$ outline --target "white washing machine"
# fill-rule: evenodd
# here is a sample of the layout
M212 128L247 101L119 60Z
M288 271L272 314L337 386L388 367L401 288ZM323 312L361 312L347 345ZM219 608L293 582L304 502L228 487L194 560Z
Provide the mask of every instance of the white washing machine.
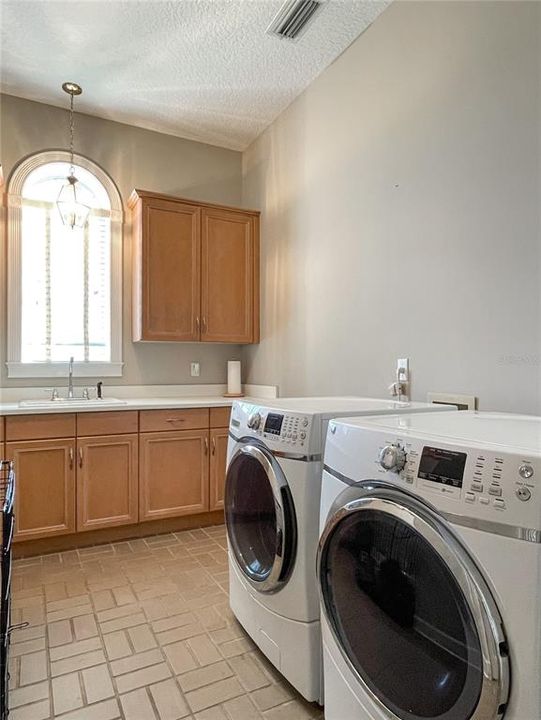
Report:
M263 407L242 401L235 402L232 409L225 497L225 511L229 542L230 598L231 608L242 625L268 658L307 700L321 702L321 642L316 571L323 444L329 419L342 415L371 415L451 409L422 403L398 403L392 401L351 397L279 399Z
M318 579L321 598L326 720L540 720L541 706L541 418L487 413L456 413L345 420L330 424L325 454L321 505L323 528L318 554Z

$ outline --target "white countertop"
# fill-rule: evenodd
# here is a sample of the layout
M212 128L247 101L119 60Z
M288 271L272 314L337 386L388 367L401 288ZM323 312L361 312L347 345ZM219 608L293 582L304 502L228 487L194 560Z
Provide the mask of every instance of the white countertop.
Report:
M9 401L0 402L0 416L15 415L27 415L59 413L101 412L135 410L205 408L231 406L235 398L225 397L221 394L216 393L216 389L225 391L225 387L217 386L199 386L204 391L210 389L214 390L214 394L192 394L197 390L198 386L164 386L126 387L118 386L104 389L104 399L106 403L108 397L121 399L122 403L105 405L101 407L94 401L85 408L83 400L74 407L67 402L58 402L58 405L42 406L20 406L20 400L48 399L50 392L40 388L26 388L17 396L13 389L9 391ZM276 388L269 386L245 386L246 393L242 400L262 404L271 397L276 397ZM77 396L81 388L76 388Z

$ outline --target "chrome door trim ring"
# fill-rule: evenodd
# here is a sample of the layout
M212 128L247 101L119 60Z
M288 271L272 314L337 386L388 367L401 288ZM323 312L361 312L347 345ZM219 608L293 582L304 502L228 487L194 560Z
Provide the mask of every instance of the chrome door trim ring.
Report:
M286 523L286 516L283 504L282 489L286 488L289 492L287 480L281 471L277 472L273 466L272 456L268 457L269 451L260 445L252 442L241 444L233 454L227 468L241 455L247 455L258 461L263 467L274 497L276 520L276 536L282 538L281 544L276 549L270 572L263 580L258 580L247 571L247 563L242 563L237 555L236 545L231 539L231 533L229 528L227 507L225 513L227 533L233 556L239 569L253 588L262 593L273 593L280 589L290 577L281 578L286 555L285 550L288 541ZM294 537L290 540L294 543Z
M298 453L294 453L271 450L270 448L266 448L269 453L276 457L293 460L304 462L320 462L322 458L321 454L315 454L309 455ZM265 441L249 436L239 438L229 431L229 437L238 443L246 443L255 441L263 445Z
M541 530L513 525L508 525L495 521L464 517L458 514L437 510L439 514L451 523L458 526L465 527L525 542L537 544L541 544ZM324 463L323 470L348 486L356 486L365 481L355 481L330 467ZM404 493L413 497L417 497L407 488L396 487L396 489ZM422 500L428 504L426 500Z
M333 504L319 542L317 557L318 588L321 606L337 647L349 668L368 695L386 715L389 720L401 720L371 689L357 670L347 653L327 609L322 579L324 554L327 544L338 525L349 515L371 509L391 515L408 525L422 536L446 565L462 592L473 618L481 649L483 668L483 676L481 692L477 706L468 720L499 720L505 713L510 687L510 673L506 639L500 614L487 583L468 552L459 539L438 512L413 495L382 481L368 481L345 489Z

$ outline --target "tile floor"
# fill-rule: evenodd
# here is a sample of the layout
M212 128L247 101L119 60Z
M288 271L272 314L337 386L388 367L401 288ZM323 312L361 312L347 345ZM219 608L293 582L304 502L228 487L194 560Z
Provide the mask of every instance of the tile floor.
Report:
M303 720L324 718L320 709L303 701L255 648L229 610L227 597L228 581L225 528L218 526L20 560L16 562L13 575L13 622L27 621L30 627L12 634L10 720L181 720Z

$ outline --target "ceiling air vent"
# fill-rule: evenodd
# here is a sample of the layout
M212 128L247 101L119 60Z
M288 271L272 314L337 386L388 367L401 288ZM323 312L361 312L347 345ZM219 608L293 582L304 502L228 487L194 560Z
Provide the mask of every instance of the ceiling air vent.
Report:
M294 40L298 39L303 33L316 14L323 6L325 0L287 0L267 29L267 33L283 39Z

